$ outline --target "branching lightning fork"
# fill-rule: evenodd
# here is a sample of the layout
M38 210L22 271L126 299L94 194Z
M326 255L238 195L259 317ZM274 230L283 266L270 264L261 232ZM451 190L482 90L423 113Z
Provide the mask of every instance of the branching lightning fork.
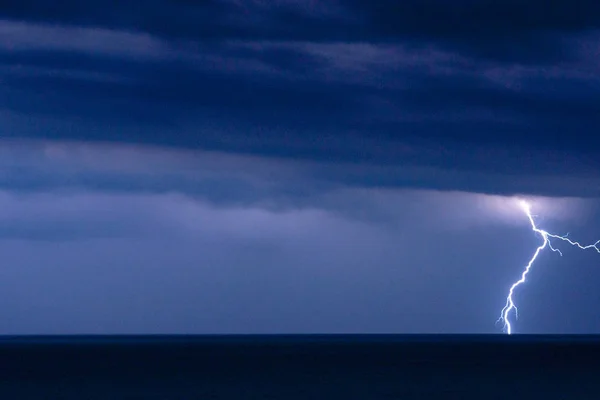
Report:
M563 241L582 250L592 249L600 253L600 240L590 245L583 245L568 238L568 234L563 236L552 234L544 230L538 228L535 222L534 217L531 212L531 205L527 202L521 199L520 205L529 219L533 231L541 236L543 240L542 244L537 248L532 257L524 269L519 280L513 283L509 290L505 305L501 312L501 315L497 322L502 322L504 330L509 336L512 332L512 326L509 317L514 311L515 319L518 318L518 311L513 298L516 288L525 282L528 274L540 253L547 247L553 251L558 253L563 256L560 250L552 246L551 239L555 239Z

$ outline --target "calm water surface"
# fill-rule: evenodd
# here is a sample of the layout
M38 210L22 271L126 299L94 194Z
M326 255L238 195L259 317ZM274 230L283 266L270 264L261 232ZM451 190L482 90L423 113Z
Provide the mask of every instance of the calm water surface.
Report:
M530 399L534 396L546 399L600 399L600 336L469 336L331 335L253 336L138 336L52 337L5 337L0 339L0 399L335 399L417 399L430 398L453 399Z

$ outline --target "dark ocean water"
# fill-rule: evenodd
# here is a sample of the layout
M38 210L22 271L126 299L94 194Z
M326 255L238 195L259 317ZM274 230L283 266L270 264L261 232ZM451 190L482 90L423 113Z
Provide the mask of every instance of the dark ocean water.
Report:
M600 399L600 336L472 336L334 335L254 336L144 336L60 337L0 337L0 399L292 399L533 399Z

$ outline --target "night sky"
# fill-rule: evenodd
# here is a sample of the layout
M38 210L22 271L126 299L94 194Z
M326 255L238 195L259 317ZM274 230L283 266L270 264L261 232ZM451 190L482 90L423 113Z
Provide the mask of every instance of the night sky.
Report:
M588 244L600 239L600 5L597 0L406 0L398 1L354 0L74 1L2 1L0 13L0 334L243 333L502 333L496 323L510 287L540 243L514 196L529 197L540 227ZM516 296L520 316L513 326L518 333L600 333L600 253L584 252L553 242L565 255L544 251Z

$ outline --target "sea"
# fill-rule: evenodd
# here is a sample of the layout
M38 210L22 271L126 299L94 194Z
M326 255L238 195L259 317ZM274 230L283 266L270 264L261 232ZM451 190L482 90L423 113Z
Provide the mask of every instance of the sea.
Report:
M389 399L496 399L511 400L520 399L569 400L600 399L600 336L509 335L231 335L159 336L0 336L0 399L86 399L161 399L283 399Z

